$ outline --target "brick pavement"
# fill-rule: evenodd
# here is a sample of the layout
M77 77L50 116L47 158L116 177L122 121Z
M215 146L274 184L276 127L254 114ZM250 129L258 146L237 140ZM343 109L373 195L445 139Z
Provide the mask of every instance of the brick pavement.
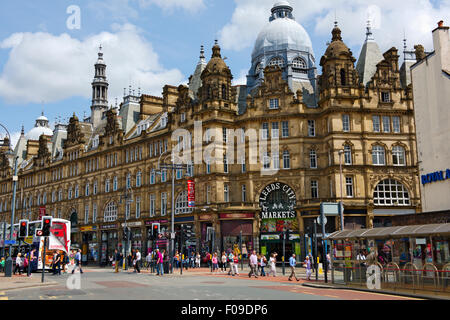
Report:
M38 287L49 286L57 284L53 279L49 278L48 274L45 275L45 282L41 284L41 274L34 273L30 278L25 275L14 275L11 277L4 277L4 275L0 273L0 291L4 291L20 289Z

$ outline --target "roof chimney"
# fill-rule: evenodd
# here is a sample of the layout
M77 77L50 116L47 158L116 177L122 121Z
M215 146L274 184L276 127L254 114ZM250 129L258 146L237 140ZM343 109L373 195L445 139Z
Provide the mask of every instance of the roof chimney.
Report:
M442 20L438 22L438 26L439 28L443 27L443 25L444 21Z

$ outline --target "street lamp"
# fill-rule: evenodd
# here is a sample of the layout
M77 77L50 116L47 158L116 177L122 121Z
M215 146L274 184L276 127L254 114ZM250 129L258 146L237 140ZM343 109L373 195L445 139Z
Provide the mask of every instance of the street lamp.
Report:
M158 170L154 172L162 176L162 170L166 169L167 170L172 170L172 183L171 188L172 186L171 201L171 234L170 236L171 240L170 244L171 246L169 250L169 258L171 269L171 273L173 273L173 268L174 246L174 240L175 236L174 225L175 201L175 170L186 169L188 165L179 164L175 164L174 157L175 156L172 152L171 157L171 164L161 164L161 157L169 152L167 150L159 156L158 165Z
M122 203L122 199L125 199L125 216L124 233L127 237L127 239L124 243L124 262L125 270L126 270L128 266L127 267L128 242L129 244L131 234L129 233L129 229L127 225L128 214L129 214L127 205L132 202L132 197L133 195L131 187L126 186L125 189L125 193L120 196L120 203Z
M339 213L340 217L341 231L344 230L344 222L343 203L343 182L342 163L342 155L344 154L344 150L339 150L339 154L340 172L340 188L341 194L340 192L341 199L339 207Z
M8 151L6 154L14 163L13 186L13 196L11 209L12 209L11 219L10 234L10 241L13 237L14 225L15 212L16 196L16 191L18 179L17 172L17 164L18 156L15 156L11 148L11 138L9 133L6 127L0 124L0 126L4 128L7 133L9 141ZM5 263L5 277L12 277L12 270L13 264L12 257L12 246L10 243L9 248L9 255Z

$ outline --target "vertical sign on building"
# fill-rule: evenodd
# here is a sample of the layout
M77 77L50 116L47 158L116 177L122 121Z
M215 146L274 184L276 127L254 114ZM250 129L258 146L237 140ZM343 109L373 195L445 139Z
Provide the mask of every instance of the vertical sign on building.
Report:
M195 183L193 180L189 180L187 181L188 187L188 207L195 207Z
M42 220L42 217L45 216L46 216L46 208L44 205L43 207L39 207L39 220Z

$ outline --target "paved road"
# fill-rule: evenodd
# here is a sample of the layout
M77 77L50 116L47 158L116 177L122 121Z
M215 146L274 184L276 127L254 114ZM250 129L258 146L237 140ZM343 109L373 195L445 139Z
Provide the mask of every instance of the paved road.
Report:
M116 274L109 269L91 269L85 271L80 277L80 289L69 290L66 285L69 275L56 276L46 275L48 281L56 281L58 285L48 287L32 288L0 292L0 300L136 300L275 300L413 300L409 298L347 290L329 289L319 289L301 286L301 282L287 282L285 277L272 279L240 277L232 277L222 274L212 275L206 272L185 272L182 276L178 274L161 277L151 274L140 274L124 272Z

